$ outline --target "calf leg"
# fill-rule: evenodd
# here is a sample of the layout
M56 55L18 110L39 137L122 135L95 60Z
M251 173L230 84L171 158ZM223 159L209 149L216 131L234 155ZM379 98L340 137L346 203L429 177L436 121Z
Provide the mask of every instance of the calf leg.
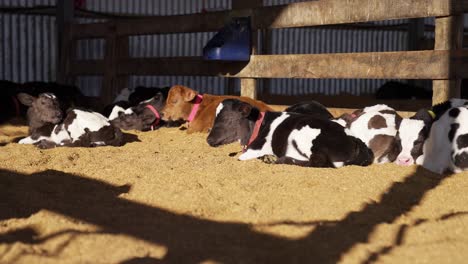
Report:
M275 163L278 164L299 165L297 166L309 167L310 165L310 161L304 161L295 159L290 157L284 156L279 158L278 158Z
M309 161L308 162L308 166L313 167L331 167L331 168L335 167L333 163L330 160L327 154L323 152L319 151L314 151L310 157Z
M114 146L121 146L123 143L123 134L119 128L115 127L113 127L114 130L113 137L111 140L104 142L107 144L105 145Z
M47 149L54 148L60 146L54 142L49 140L41 140L41 141L34 143L34 145L41 149Z

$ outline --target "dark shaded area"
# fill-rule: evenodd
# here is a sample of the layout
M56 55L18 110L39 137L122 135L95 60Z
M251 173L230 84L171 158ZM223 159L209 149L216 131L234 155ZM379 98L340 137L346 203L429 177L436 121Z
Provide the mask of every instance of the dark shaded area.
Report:
M124 234L168 247L168 252L163 261L169 263L198 263L207 259L227 263L335 263L356 244L368 242L369 236L377 225L384 223L391 223L403 214L410 212L414 206L419 205L425 194L435 188L446 178L429 172L419 167L416 172L408 176L401 182L396 182L382 194L380 202L368 203L359 211L352 212L339 221L316 221L308 224L319 224L305 239L291 240L253 231L250 225L242 223L210 221L181 214L119 198L120 194L130 192L130 185L115 186L99 181L57 171L49 170L28 175L0 169L0 220L28 217L43 209L49 210L75 219L100 226L103 233ZM0 237L0 241L34 243L34 230L25 229L11 232L5 236ZM136 263L140 260L150 262L151 258L133 258L123 263Z
M428 100L432 99L432 91L419 86L409 84L396 81L386 81L382 86L378 88L375 95L377 99L428 99Z
M158 259L150 257L135 257L137 258L133 258L123 261L124 262L120 262L120 264L149 264L166 263L163 261L161 261Z

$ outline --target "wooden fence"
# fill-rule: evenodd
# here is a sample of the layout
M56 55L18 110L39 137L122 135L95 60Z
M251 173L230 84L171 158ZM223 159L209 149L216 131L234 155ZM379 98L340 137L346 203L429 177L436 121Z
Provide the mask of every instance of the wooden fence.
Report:
M104 76L103 89L103 97L109 100L121 89L127 85L129 75L219 76L231 78L241 78L241 94L256 98L256 78L362 78L433 79L433 103L438 103L452 97L459 97L461 78L468 78L468 51L463 49L463 13L468 11L468 0L381 0L377 1L359 0L326 0L302 2L279 6L261 7L261 1L233 0L233 10L186 15L160 16L137 19L113 19L103 23L78 24L64 20L60 65L59 81L68 82L80 75L97 75ZM305 27L397 19L435 17L435 50L390 52L284 55L256 55L256 42L250 61L245 63L237 62L206 61L199 57L149 58L129 58L129 36L155 34L205 32L218 31L230 17L251 16L252 26L255 33L259 30L277 28ZM78 39L105 38L105 56L103 60L76 60L76 44Z

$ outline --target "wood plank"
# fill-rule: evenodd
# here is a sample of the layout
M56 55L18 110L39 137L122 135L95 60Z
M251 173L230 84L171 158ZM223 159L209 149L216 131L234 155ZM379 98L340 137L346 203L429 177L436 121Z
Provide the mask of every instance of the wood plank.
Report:
M103 75L105 66L104 60L75 60L71 62L70 70L73 75L82 76L88 75L89 76L99 75Z
M241 96L244 96L249 97L255 99L257 99L257 80L253 78L241 78L240 80L241 92Z
M445 0L414 0L410 1L404 0L380 1L356 0L328 0L326 1L316 1L300 2L288 5L271 7L271 9L256 9L254 15L257 17L255 27L266 28L264 27L277 28L299 27L332 24L352 23L361 22L411 18L434 17L446 16L454 14L460 14L468 10L468 1L464 0L457 0L453 1Z
M159 16L136 19L120 19L116 20L119 35L135 35L204 32L215 31L222 27L231 16L237 16L252 15L253 29L302 27L375 21L410 18L439 17L468 12L468 0L414 0L410 1L404 0L382 1L354 0L328 0L326 1L312 1L293 3L286 5L273 6L242 10L212 12L186 15L164 16ZM75 38L96 37L104 37L106 30L102 23L97 25L95 30L88 30L86 25L77 25Z
M455 50L462 48L463 38L463 15L455 16L439 18L436 18L435 46L434 50L444 50L449 53L447 55L448 59L441 65L449 71L453 68L456 67L455 62L450 56ZM451 98L459 98L460 96L461 78L456 76L451 76L445 80L433 80L433 104L441 103Z
M76 39L86 39L101 38L105 38L109 33L111 25L111 22L98 22L98 23L76 24L73 25L73 33L74 31L73 38Z
M139 75L216 76L247 78L359 78L381 79L390 78L413 79L449 79L453 77L462 78L468 78L468 71L464 70L468 67L468 50L462 50L449 53L445 51L429 51L385 52L358 53L316 54L294 55L253 55L249 63L234 62L205 61L199 57L157 58L134 58L118 62L118 74ZM450 69L444 67L452 57L456 65Z

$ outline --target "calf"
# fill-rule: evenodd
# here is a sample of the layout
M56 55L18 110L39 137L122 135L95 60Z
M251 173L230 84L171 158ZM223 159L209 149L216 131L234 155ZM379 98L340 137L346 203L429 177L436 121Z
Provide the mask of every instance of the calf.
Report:
M286 112L290 112L302 114L305 114L316 117L316 118L331 119L333 118L333 116L326 108L326 107L319 103L315 101L308 101L304 102L301 102L293 105L289 107L284 110Z
M105 107L102 113L103 115L108 117L111 120L116 118L120 112L125 112L126 109L136 106L142 102L149 100L153 97L159 94L166 100L169 89L169 87L157 88L159 87L148 87L138 86L133 89L127 88L123 89L119 94L114 100L113 103Z
M444 112L432 125L429 136L424 145L423 150L424 154L421 161L419 163L427 169L440 174L449 171L457 173L468 169L468 110L467 106L453 107L449 110Z
M18 98L24 105L29 106L27 114L29 126L29 136L19 141L20 144L34 144L41 148L50 148L60 146L85 147L102 146L107 145L118 146L122 145L122 134L120 130L109 123L107 119L99 113L77 109L72 109L64 116L57 98L54 94L48 93L43 93L36 97L23 93L19 93Z
M231 143L237 140L244 146L245 151L238 160L246 160L261 157L267 155L273 155L278 158L276 163L291 164L314 167L340 167L346 165L355 165L366 166L372 163L373 157L372 151L359 139L346 134L343 127L336 123L322 118L316 118L306 115L287 112L263 112L250 104L234 99L229 99L223 101L218 107L214 125L208 136L207 141L210 146L216 146Z
M399 152L399 145L396 140L397 128L402 119L393 108L381 104L354 111L352 114L345 114L334 121L346 127L346 133L360 139L373 151L375 159L373 163L379 163L394 162Z
M160 92L152 98L148 100L144 101L140 103L136 106L129 108L119 113L116 117L111 119L111 123L117 127L126 130L131 130L131 129L143 131L154 130L159 128L163 126L168 127L179 126L184 122L170 121L165 121L161 120L161 111L165 104L165 96Z
M188 133L199 132L207 132L212 128L219 103L226 99L237 99L253 105L262 111L271 110L271 108L264 103L247 97L229 96L222 96L206 94L202 95L186 86L177 85L170 88L164 109L163 110L163 120L168 121L176 121L183 120L189 122L187 131Z
M410 118L406 118L402 120L398 128L398 132L396 138L399 145L400 151L395 162L399 165L403 165L405 166L415 164L422 165L424 158L424 144L429 135L433 122L437 121L442 116L450 109L465 105L468 101L461 99L450 99L450 100L434 106L430 109L420 109L415 115Z

